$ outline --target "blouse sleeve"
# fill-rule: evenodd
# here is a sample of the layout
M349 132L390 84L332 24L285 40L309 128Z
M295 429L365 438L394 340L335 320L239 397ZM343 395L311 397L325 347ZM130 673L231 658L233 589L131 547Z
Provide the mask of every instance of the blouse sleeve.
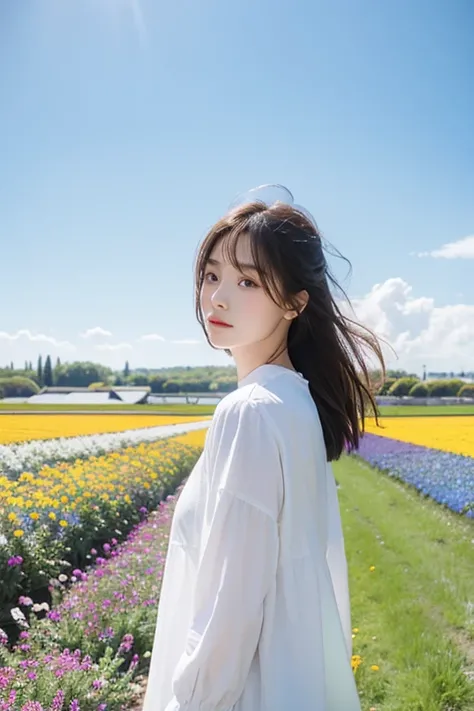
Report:
M210 460L216 487L216 499L209 519L201 553L194 598L194 611L185 649L179 661L172 680L173 696L165 711L227 711L235 704L242 692L257 647L262 624L264 599L276 574L279 547L278 520L282 494L281 466L278 446L271 428L252 403L238 405L210 435Z

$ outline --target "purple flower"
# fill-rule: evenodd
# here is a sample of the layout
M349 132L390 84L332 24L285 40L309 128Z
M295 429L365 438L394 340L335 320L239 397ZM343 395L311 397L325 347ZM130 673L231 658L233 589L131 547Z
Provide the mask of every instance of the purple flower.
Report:
M57 610L51 610L46 616L54 622L60 622L61 620L61 615L59 611Z
M93 555L97 555L97 550L94 548L93 547L90 551L91 554Z
M8 636L4 631L4 630L0 628L0 646L7 645L8 643ZM1 680L0 682L0 688L1 686ZM0 667L0 671L1 673L1 669Z
M71 702L70 707L70 711L80 711L80 707L79 702L77 699L73 699Z
M109 544L107 543L106 542L103 546L103 549L105 553L109 553L111 548Z
M8 565L11 567L15 565L21 565L23 562L23 558L20 556L13 556L8 559Z
M24 596L20 596L18 600L18 604L20 605L27 606L31 606L33 605L33 601L30 597Z
M58 690L51 704L50 709L49 711L62 711L65 696L65 692L62 689Z

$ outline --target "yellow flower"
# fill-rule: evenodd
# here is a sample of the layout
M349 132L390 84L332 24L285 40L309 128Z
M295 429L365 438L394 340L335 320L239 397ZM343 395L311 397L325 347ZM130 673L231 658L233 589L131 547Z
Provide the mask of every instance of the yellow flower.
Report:
M62 519L59 521L59 525L62 527L67 527L68 525L67 521L66 521Z
M24 535L24 531L21 529L16 529L13 533L14 536L18 538L22 537Z
M40 518L40 514L37 513L37 512L33 512L30 514L30 518L33 520L38 520Z
M379 666L377 665L373 665L369 668L371 668L371 670L375 671L379 671Z
M375 566L373 565L369 567L370 572L376 571L375 570Z
M52 520L56 520L56 514L54 512L50 512L48 515L48 517Z
M8 514L8 520L12 521L12 522L16 520L17 517L15 513L13 512L12 512Z
M354 627L352 631L355 633L358 633L359 632L359 628L355 627Z

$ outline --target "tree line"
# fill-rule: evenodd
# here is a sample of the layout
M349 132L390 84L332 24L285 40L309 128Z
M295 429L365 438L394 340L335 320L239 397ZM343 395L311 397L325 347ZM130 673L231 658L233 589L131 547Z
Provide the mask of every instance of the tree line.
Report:
M142 368L132 369L127 360L121 370L114 370L102 364L88 361L78 361L70 363L62 363L58 357L54 364L49 354L44 358L40 355L34 368L31 361L25 362L23 368L15 368L13 363L0 369L0 397L28 397L37 393L44 387L58 386L63 387L86 387L92 389L100 387L137 386L148 386L153 394L163 394L229 392L237 387L237 374L234 366L182 366L152 369ZM466 384L463 380L455 378L427 381L403 370L388 370L383 383L380 371L374 371L370 374L373 391L379 395L426 397L458 396L474 397L474 384Z

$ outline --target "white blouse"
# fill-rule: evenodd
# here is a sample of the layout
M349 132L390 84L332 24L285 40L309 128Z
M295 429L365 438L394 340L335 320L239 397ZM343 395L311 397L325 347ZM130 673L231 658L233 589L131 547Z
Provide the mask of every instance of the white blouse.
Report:
M179 498L173 518L143 711L361 711L351 662L352 640L347 569L335 479L327 459L320 420L306 381L301 375L282 366L267 364L256 368L218 405L206 437L204 449Z

